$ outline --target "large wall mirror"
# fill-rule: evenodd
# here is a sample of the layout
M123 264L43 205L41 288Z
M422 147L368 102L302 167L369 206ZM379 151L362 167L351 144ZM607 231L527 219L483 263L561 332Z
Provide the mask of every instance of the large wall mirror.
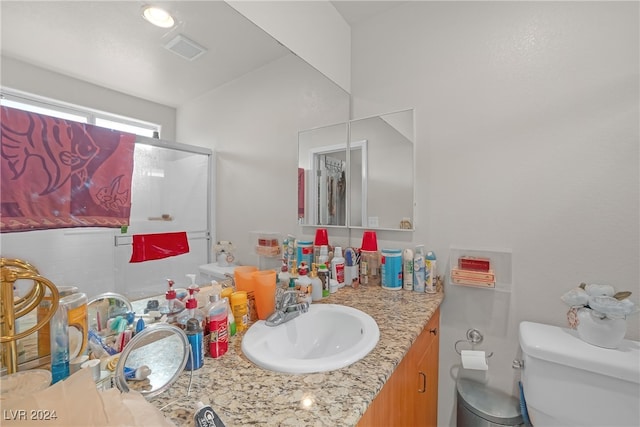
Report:
M414 210L414 110L405 110L299 132L298 181L298 220L300 225L382 229L393 230L412 230Z

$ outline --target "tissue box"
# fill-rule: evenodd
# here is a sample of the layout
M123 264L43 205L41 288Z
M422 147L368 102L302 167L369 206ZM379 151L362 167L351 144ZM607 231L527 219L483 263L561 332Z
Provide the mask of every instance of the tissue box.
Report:
M467 256L463 256L458 259L458 268L463 270L478 271L488 272L491 268L491 263L490 259L486 258L474 257Z

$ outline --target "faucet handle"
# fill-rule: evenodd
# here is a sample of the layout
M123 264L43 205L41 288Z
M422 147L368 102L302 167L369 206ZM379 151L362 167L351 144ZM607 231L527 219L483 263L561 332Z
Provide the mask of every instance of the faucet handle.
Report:
M310 304L306 301L302 301L304 302L299 303L300 309L302 313L305 313L309 311Z

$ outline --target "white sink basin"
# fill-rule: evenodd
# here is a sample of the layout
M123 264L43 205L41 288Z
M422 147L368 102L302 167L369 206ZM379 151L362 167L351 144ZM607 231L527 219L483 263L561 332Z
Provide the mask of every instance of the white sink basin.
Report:
M347 306L328 304L312 304L307 312L283 324L276 326L267 326L264 321L259 321L252 325L243 337L241 347L247 358L260 367L269 370L287 373L308 373L329 371L345 367L365 357L376 345L379 339L379 329L374 319L364 312Z

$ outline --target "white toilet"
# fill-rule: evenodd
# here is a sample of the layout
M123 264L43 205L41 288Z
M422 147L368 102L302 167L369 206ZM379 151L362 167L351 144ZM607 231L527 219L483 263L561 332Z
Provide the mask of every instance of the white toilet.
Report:
M576 331L532 322L521 322L519 332L524 364L522 375L522 383L529 416L534 427L553 426L574 427L598 426L640 426L640 342L626 340L615 350L597 347L579 339Z

